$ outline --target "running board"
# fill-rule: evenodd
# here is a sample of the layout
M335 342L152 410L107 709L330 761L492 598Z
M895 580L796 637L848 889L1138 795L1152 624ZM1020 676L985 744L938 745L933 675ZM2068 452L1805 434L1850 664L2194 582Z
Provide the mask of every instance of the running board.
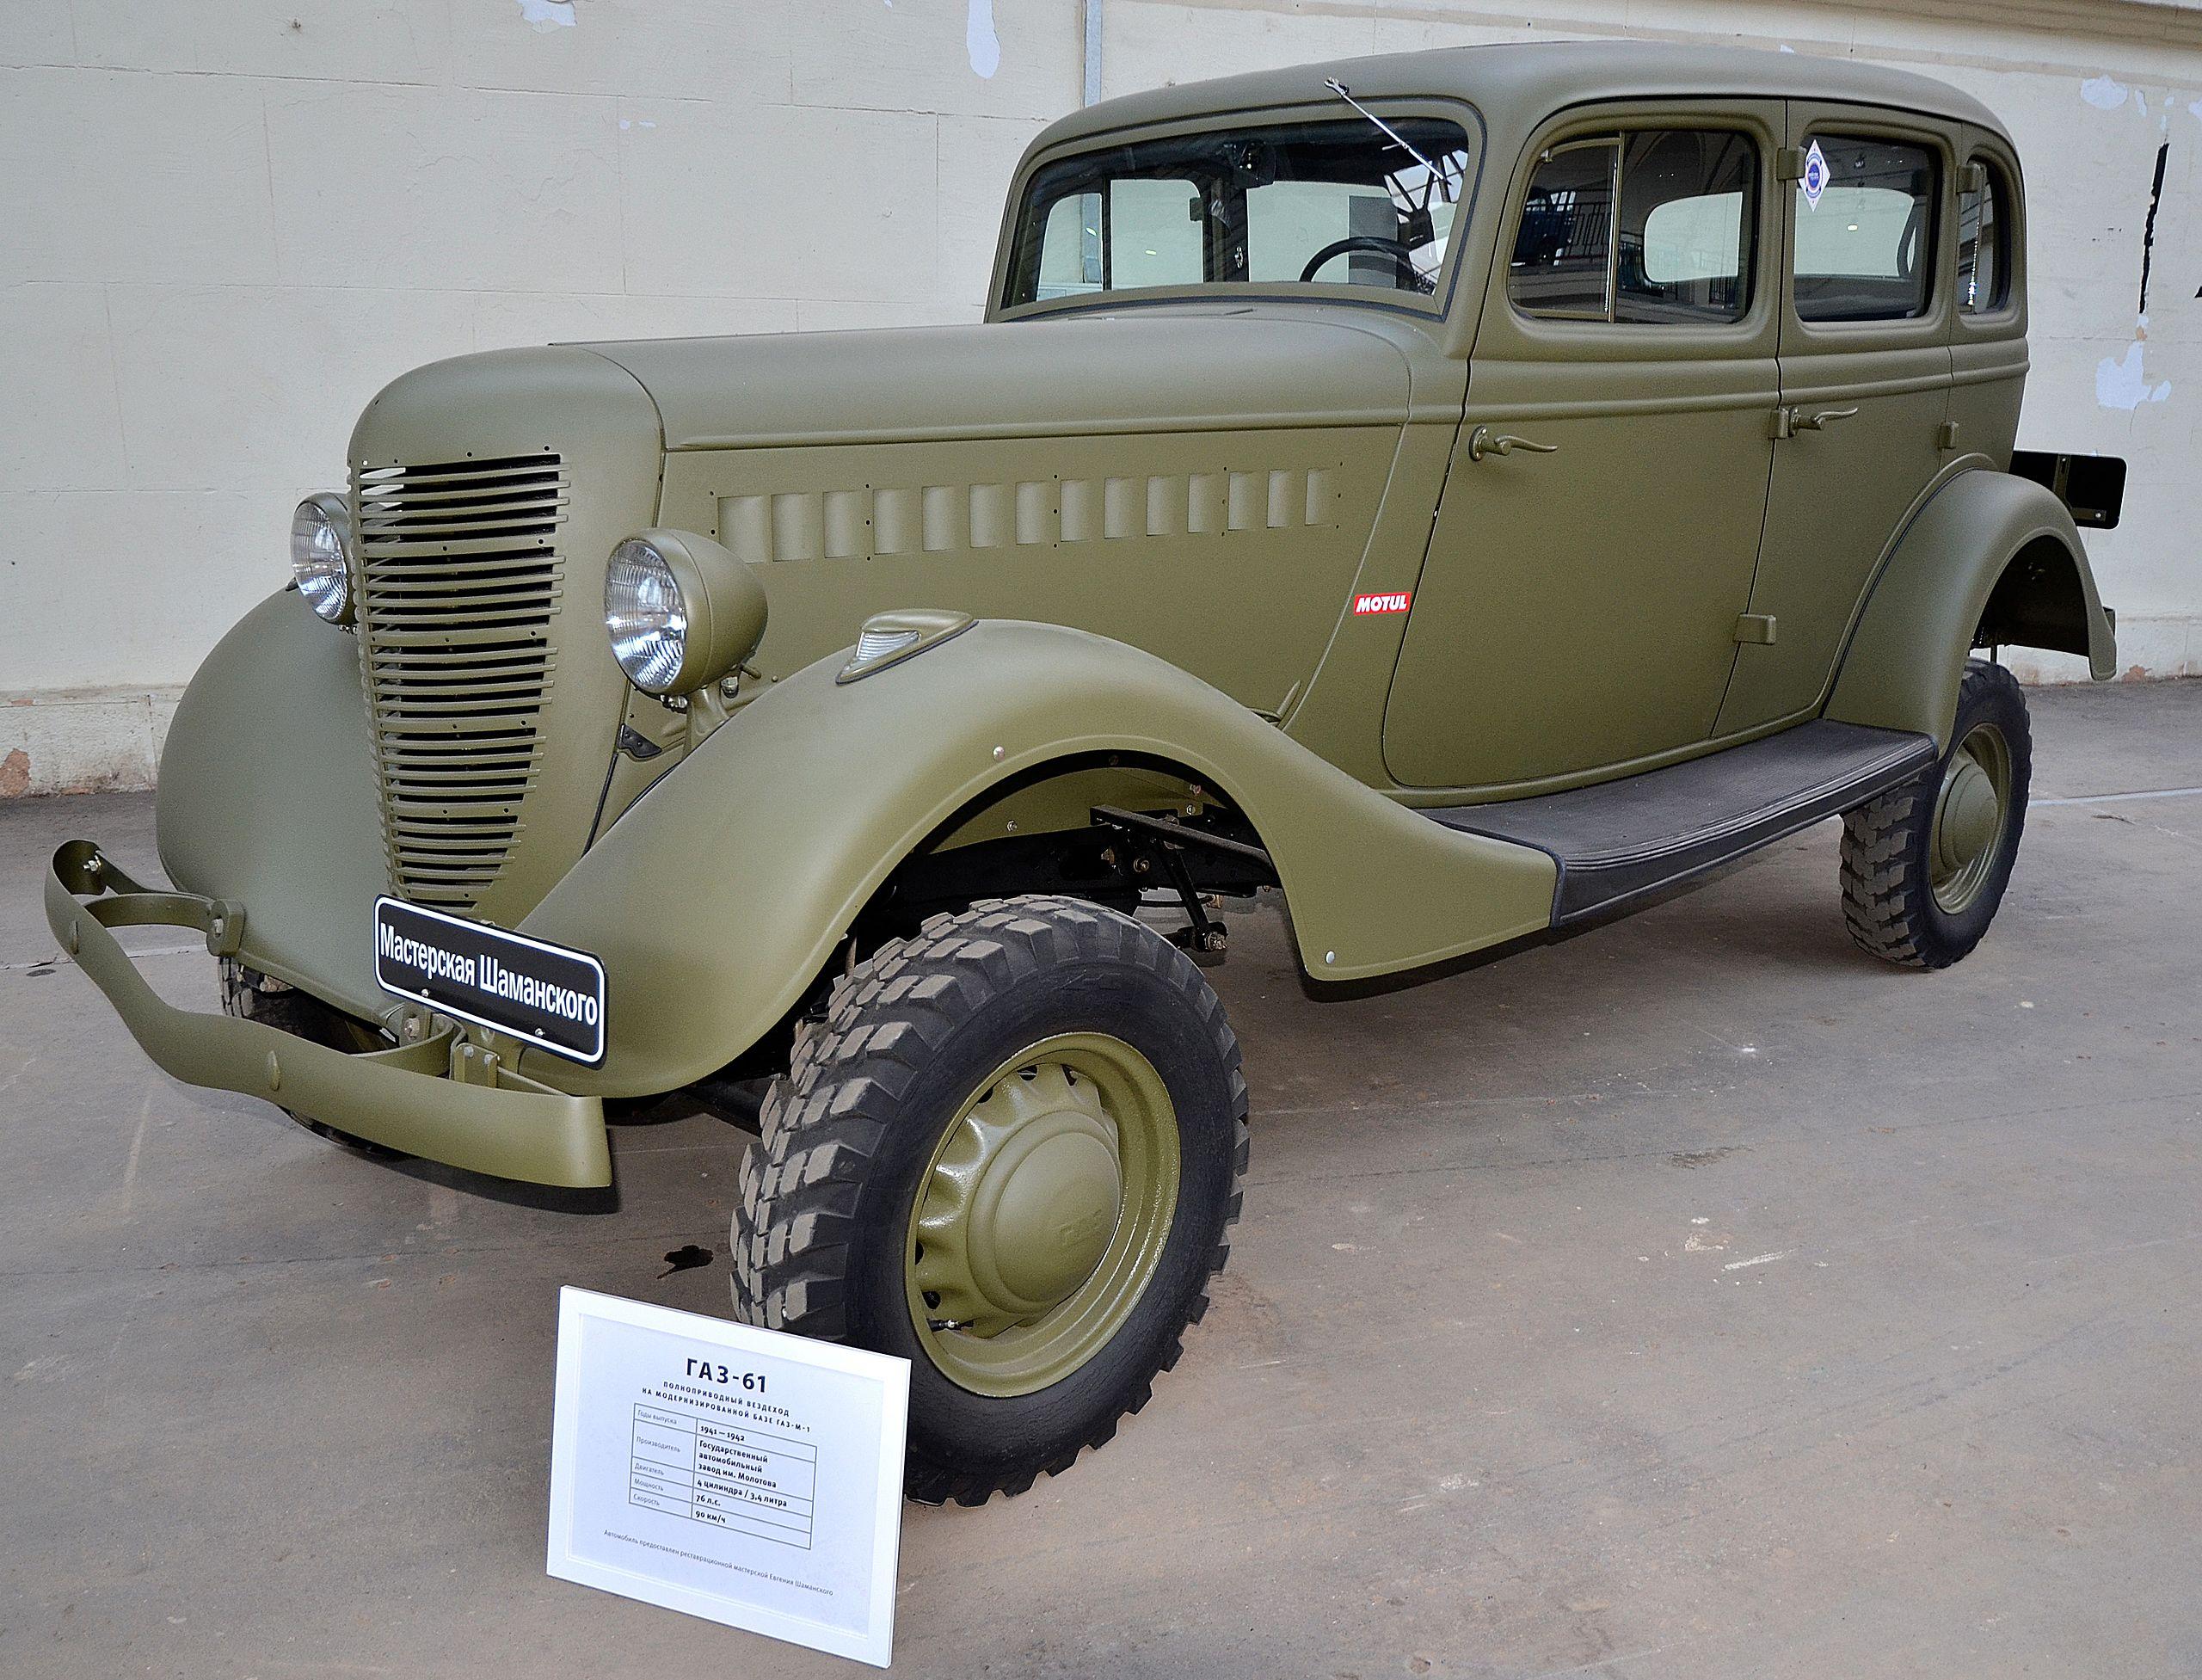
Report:
M1939 754L1928 735L1820 720L1663 769L1564 792L1481 805L1425 809L1423 814L1450 828L1538 848L1553 857L1559 867L1552 924L1561 927L1720 865L1866 802L1935 764Z

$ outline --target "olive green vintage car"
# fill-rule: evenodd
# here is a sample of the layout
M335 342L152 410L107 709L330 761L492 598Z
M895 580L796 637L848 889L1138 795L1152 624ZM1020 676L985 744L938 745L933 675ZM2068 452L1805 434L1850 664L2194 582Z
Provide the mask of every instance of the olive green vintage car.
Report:
M46 890L52 926L158 1063L182 1080L261 1096L341 1140L551 1185L608 1184L607 1117L678 1092L760 1124L732 1226L733 1303L744 1320L908 1357L912 1495L975 1502L1063 1468L1143 1402L1223 1262L1248 1153L1240 1050L1200 966L1223 955L1219 897L1281 892L1312 994L1336 997L1568 932L1838 813L1842 902L1857 943L1895 964L1939 969L1980 940L2006 887L2027 808L2028 722L1998 643L2069 650L2108 676L2114 648L2075 523L2114 520L2113 462L2014 456L2027 348L2021 163L1990 113L1935 82L1808 57L1584 43L1436 51L1187 85L1093 106L1041 134L1015 174L981 325L560 347L466 356L398 378L358 422L346 489L309 499L293 526L294 576L220 643L180 704L160 771L157 842L173 889L139 886L89 841L60 849ZM147 988L109 930L148 922L201 928L220 966L226 1014L183 1012Z

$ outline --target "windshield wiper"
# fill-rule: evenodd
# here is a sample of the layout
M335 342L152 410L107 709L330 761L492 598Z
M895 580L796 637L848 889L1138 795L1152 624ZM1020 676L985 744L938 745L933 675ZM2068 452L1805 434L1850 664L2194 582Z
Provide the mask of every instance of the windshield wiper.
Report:
M1433 163L1395 129L1352 95L1349 89L1336 78L1326 78L1324 84L1424 168L1433 183L1442 181L1449 187L1455 178L1453 170ZM1451 202L1454 195L1449 191L1445 196Z

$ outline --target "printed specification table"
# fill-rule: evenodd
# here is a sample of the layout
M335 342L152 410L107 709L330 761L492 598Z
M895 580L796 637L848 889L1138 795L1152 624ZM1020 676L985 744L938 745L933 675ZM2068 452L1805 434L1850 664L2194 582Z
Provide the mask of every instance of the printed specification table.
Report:
M655 1405L634 1405L629 1504L807 1550L810 1549L817 1465L815 1448L788 1437Z

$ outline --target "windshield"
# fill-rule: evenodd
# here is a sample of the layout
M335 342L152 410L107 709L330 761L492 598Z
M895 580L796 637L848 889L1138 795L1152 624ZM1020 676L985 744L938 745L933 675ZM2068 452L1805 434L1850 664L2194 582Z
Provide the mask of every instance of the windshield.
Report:
M1034 175L1018 219L1004 305L1105 292L1230 282L1373 287L1425 296L1433 291L1468 179L1468 136L1458 123L1431 118L1385 117L1388 130L1359 115L1336 120L1235 127L1108 147L1047 164Z

